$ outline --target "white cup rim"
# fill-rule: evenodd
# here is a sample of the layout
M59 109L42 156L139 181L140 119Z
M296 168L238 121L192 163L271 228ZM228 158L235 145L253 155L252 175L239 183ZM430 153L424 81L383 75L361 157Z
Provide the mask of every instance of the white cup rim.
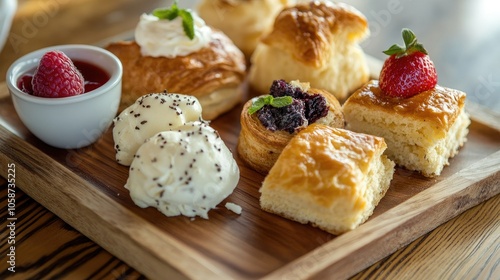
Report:
M102 48L94 46L81 44L69 44L65 45L57 45L36 50L17 59L7 70L6 79L10 92L20 98L30 102L41 104L58 106L63 104L78 103L98 96L106 93L110 89L116 86L121 80L123 69L121 62L114 54ZM18 79L27 71L33 69L28 67L36 66L43 55L47 52L53 50L59 50L63 52L70 50L78 50L76 49L86 50L101 53L111 58L116 67L116 71L110 74L109 80L104 84L98 88L86 93L74 96L55 98L51 98L35 96L22 91L17 86ZM88 61L91 63L100 66L95 61Z

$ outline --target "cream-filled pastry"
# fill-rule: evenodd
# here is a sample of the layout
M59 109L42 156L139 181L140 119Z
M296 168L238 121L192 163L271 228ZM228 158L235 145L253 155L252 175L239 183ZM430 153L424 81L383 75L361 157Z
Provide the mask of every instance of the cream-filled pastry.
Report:
M200 16L210 25L223 31L247 57L251 56L263 34L267 34L271 29L276 16L283 8L296 2L295 0L202 0L197 9Z
M360 12L351 6L345 4L326 1L311 1L286 8L280 12L275 20L272 31L262 38L251 58L251 65L249 77L250 85L258 91L264 94L273 80L278 79L307 81L311 83L311 87L323 89L335 95L341 102L351 93L368 81L369 77L369 71L364 52L358 43L367 36L369 32L367 20Z
M192 122L172 130L160 132L147 140L138 150L130 167L129 177L125 186L135 204L142 208L155 207L162 213L168 216L184 215L190 217L199 216L203 218L208 218L208 213L233 192L239 180L239 168L230 151L215 130L203 122Z
M134 155L145 140L162 131L175 129L190 122L202 120L202 108L200 102L193 96L179 94L157 93L152 93L139 97L135 103L124 110L114 119L113 136L117 162L127 166L131 164Z
M135 31L135 40L111 43L106 48L119 58L123 66L123 74L122 85L123 89L121 106L122 110L131 104L139 97L148 92L160 92L165 91L192 95L198 98L203 108L203 117L208 120L213 119L230 109L241 101L244 90L243 83L246 73L246 64L244 55L224 33L208 26L196 13L190 10L181 10L192 15L192 31L184 29L185 22L180 15L171 20L162 18L158 13L142 15Z

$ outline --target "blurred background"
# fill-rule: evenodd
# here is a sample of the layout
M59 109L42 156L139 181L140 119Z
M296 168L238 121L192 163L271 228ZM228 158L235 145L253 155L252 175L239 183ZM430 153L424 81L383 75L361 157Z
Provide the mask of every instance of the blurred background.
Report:
M439 1L427 0L384 0L374 1L346 0L345 3L349 3L360 10L368 18L371 34L369 38L363 42L362 46L367 53L382 60L386 57L382 52L394 43L403 44L400 30L406 26L415 32L420 42L424 44L437 69L438 77L438 83L443 86L459 89L468 94L468 100L478 103L500 113L500 0L443 0Z
M443 0L439 1L429 0L380 0L376 1L344 0L361 11L369 20L371 35L361 44L366 53L381 60L385 59L384 50L394 43L402 44L401 29L407 27L413 30L427 49L438 70L438 83L443 86L459 89L468 93L468 100L483 105L500 114L500 0ZM18 0L16 13L12 27L0 56L0 81L4 81L6 70L13 60L25 53L45 46L44 39L48 37L63 44L70 43L83 43L94 44L110 38L118 38L130 35L138 20L138 16L155 8L170 5L171 0L122 0L108 1L86 0ZM195 6L197 0L179 0L181 6ZM96 25L100 27L100 35L92 36L85 30L95 30ZM1 8L0 17L6 18ZM3 3L16 0L0 0ZM75 10L80 14L76 18L74 14ZM97 13L99 20L94 20Z

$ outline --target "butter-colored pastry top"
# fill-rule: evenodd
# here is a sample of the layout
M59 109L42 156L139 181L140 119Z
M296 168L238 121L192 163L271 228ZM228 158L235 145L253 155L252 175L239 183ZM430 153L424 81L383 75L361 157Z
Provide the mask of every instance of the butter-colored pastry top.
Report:
M174 58L141 56L140 47L136 42L115 42L105 48L115 54L123 64L123 94L141 95L151 92L160 92L164 91L195 95L198 98L209 95L214 91L221 88L234 87L242 83L245 77L246 65L244 56L226 35L217 30L213 30L212 39L209 46L186 56L178 56Z
M365 209L366 200L359 197L360 193L357 189L369 169L374 157L380 155L387 147L383 138L361 133L356 133L345 129L335 128L319 124L312 124L292 138L269 173L264 182L266 188L282 188L300 195L306 195L312 197L318 205L328 208L334 200L343 198L355 200L354 207L358 209ZM296 166L290 169L289 166Z
M262 39L262 42L268 45L288 52L296 59L310 66L320 68L323 64L327 62L331 52L337 45L333 40L338 40L356 42L365 37L369 32L367 20L363 14L351 6L341 3L334 3L326 1L311 1L307 3L301 3L291 7L285 8L277 17L274 24L273 31ZM297 34L303 34L298 37Z
M447 131L455 121L464 106L466 98L466 94L458 90L448 88L437 85L434 89L422 92L409 98L394 98L384 95L377 80L372 80L353 94L344 105L344 109L351 105L348 104L357 104L375 110L380 110L391 113L424 121L437 128Z

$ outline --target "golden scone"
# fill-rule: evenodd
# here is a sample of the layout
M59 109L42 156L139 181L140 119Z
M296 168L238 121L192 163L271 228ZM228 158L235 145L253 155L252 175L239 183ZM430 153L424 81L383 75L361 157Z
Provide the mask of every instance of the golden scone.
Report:
M296 1L286 0L202 0L197 9L199 14L205 21L208 24L223 31L248 58L252 54L262 35L268 33L271 29L276 16L288 3Z
M368 81L369 77L369 72L365 56L358 43L369 34L367 20L359 11L349 5L324 1L311 1L286 8L277 16L272 31L262 39L251 58L251 64L249 79L251 86L261 93L265 93L269 84L276 79L294 80L296 79L310 82L312 87L323 89L333 94L342 102L351 93Z
M264 210L304 224L309 223L333 234L340 234L355 228L368 219L388 189L394 173L394 163L382 154L387 147L383 138L318 124L312 124L291 139L266 177L260 190L260 206Z
M431 90L420 93L409 98L391 98L383 94L379 87L378 80L369 82L352 95L345 103L343 107L348 129L360 132L376 135L384 138L388 146L386 154L399 165L403 166L410 170L420 171L424 176L430 177L439 176L445 165L449 165L449 159L457 154L459 149L466 141L470 120L464 109L466 94L458 90L437 86Z
M261 173L267 173L275 163L282 150L296 133L291 133L287 131L280 130L272 131L264 126L256 114L249 114L248 110L255 100L255 98L245 103L240 116L241 129L237 146L237 150L241 158L251 167L255 170ZM315 123L319 123L334 127L344 128L344 119L339 102L334 96L323 90L311 88L308 87L307 83L300 83L293 81L290 83L296 86L301 86L305 93L310 95L319 94L325 98L328 108L327 115L315 121Z
M118 42L112 43L105 48L117 56L123 64L122 92L121 108L123 109L134 103L136 99L148 92L160 92L165 91L192 95L198 98L203 108L203 118L210 120L227 111L241 101L244 90L242 86L246 73L245 57L226 35L219 31L214 30L209 46L185 56L176 56L175 58L143 56L139 45L135 42Z

